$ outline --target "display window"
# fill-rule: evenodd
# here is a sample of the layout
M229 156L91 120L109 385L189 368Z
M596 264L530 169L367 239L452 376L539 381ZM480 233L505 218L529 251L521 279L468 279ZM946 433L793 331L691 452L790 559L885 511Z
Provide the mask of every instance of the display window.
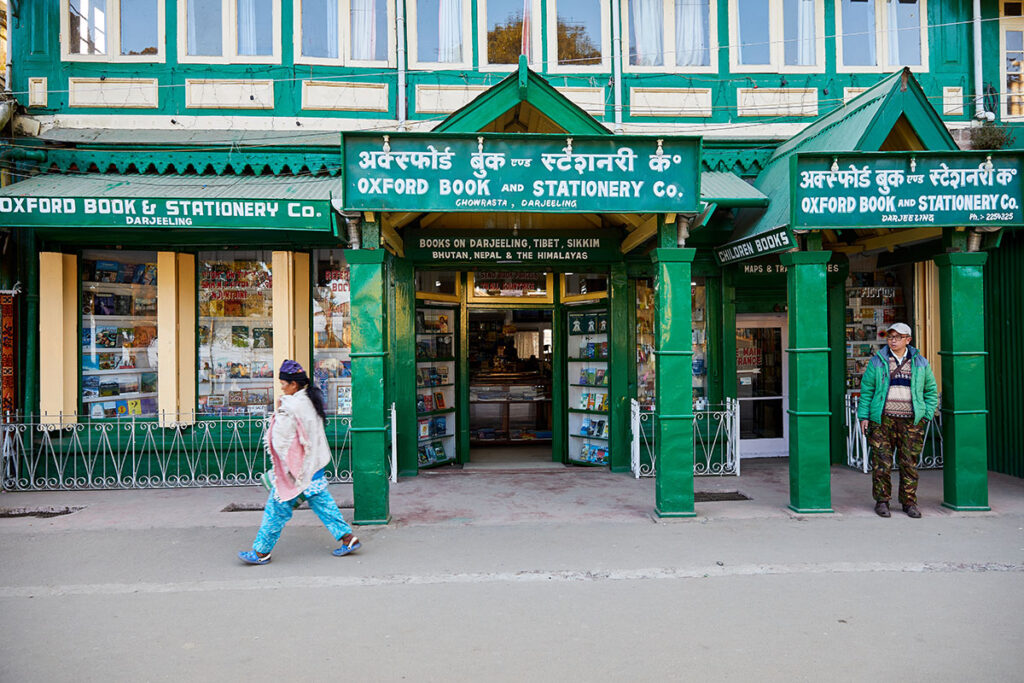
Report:
M905 279L900 269L883 270L877 269L854 270L854 268L871 267L870 263L864 264L853 258L851 262L851 271L846 283L845 329L846 333L846 385L848 390L859 392L861 377L874 354L886 347L886 333L888 326L896 322L908 322L905 290L902 284Z
M562 286L561 291L561 298L563 302L583 301L600 299L608 297L608 275L599 273L566 273L561 279Z
M654 330L656 322L655 303L655 292L652 278L636 280L636 328L635 345L636 349L637 399L641 411L651 412L655 411L656 367L655 344Z
M316 250L313 255L313 369L312 380L324 395L325 409L329 414L350 415L352 410L351 365L351 318L349 269L342 250Z
M81 329L82 333L81 372L81 399L84 413L94 418L108 418L155 415L158 411L157 392L157 253L148 251L109 251L89 250L82 253L81 288Z
M503 299L512 299L540 303L553 303L553 274L540 272L498 271L481 271L468 273L468 293L467 300L472 303L492 302Z
M707 408L709 399L708 394L707 341L706 312L706 286L704 277L695 277L691 283L692 366L693 406L695 410L703 410Z
M262 251L199 252L199 272L198 375L199 389L198 414L266 414L272 409L274 375L273 356L274 340L271 253Z
M454 271L417 271L415 275L415 283L416 297L420 299L457 302L461 300L461 290L459 284L459 273Z

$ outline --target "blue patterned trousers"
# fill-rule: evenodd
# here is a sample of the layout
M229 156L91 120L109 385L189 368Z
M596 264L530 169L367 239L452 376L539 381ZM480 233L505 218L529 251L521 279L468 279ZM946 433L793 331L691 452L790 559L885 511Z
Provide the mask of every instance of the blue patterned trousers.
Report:
M281 503L275 499L273 490L271 490L265 508L262 522L253 545L253 550L262 554L270 553L276 544L286 523L291 519L294 509L291 501ZM351 527L346 523L338 506L325 486L320 492L306 494L310 509L316 514L336 540L340 541L343 537L352 532ZM314 488L312 485L307 492Z

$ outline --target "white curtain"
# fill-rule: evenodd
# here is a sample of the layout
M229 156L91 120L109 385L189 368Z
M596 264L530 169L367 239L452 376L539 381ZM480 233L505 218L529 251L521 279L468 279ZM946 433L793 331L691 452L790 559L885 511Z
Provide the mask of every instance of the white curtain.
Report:
M438 62L445 63L462 62L462 21L461 0L439 0L438 19Z
M373 60L376 55L376 40L377 36L376 29L377 20L376 13L376 0L350 0L351 11L351 58L355 60Z
M707 43L706 32L708 28L705 23L706 9L709 0L676 0L676 65L681 66L703 66L708 64L706 57Z
M634 54L632 64L640 66L655 66L663 64L663 35L664 19L661 0L630 0L631 19L634 38L633 50Z
M257 31L256 26L257 0L237 0L237 9L238 17L237 21L238 33L237 47L239 55L257 55Z
M196 16L198 0L188 0L186 12L187 14L187 53L191 55L199 54L197 50L198 47L197 42L198 38L197 23L197 18Z
M797 64L801 66L810 66L816 64L815 35L815 7L814 0L798 0L797 27Z

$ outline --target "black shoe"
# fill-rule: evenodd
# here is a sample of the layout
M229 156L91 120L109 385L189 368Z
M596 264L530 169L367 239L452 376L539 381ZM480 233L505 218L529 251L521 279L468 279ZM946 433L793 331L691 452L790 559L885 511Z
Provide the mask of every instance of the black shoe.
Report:
M874 509L877 515L887 518L891 516L889 508L888 502L884 501L878 501L876 504Z
M916 505L911 504L909 505L903 505L903 510L907 515L909 517L917 519L922 517L921 513Z

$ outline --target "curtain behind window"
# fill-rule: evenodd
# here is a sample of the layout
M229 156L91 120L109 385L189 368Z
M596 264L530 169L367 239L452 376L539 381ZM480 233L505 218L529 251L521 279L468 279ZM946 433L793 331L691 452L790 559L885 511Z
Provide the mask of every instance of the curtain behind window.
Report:
M676 18L676 62L677 66L706 66L710 64L710 54L708 49L709 39L709 0L675 0Z
M371 60L375 58L377 52L376 47L377 35L376 31L377 21L375 0L350 0L351 8L351 58L355 60Z
M438 62L449 63L462 61L462 21L461 0L440 0L438 11Z
M273 54L273 0L237 0L237 27L238 33L237 54L250 56L269 55Z
M663 64L663 34L664 18L661 0L630 0L630 22L633 34L633 42L631 46L631 64L641 66L659 66Z
M308 57L337 59L339 55L338 22L338 0L302 0L301 10L302 32L302 55Z
M221 0L187 0L187 54L195 56L220 56L222 52L222 9Z
M875 0L842 0L843 64L847 66L873 66L877 64L876 50L875 5Z
M888 14L889 64L893 66L921 65L921 58L920 25L919 2L898 2L894 0L889 0Z

